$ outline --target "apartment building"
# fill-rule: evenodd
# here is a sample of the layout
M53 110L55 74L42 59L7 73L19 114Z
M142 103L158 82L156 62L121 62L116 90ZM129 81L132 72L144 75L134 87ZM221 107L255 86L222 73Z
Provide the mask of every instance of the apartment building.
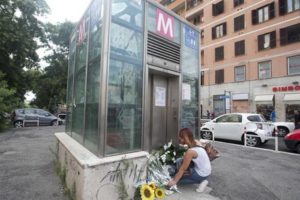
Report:
M183 17L201 29L201 78L201 95L202 115L206 116L206 109L218 115L230 112L253 112L262 113L268 120L272 110L276 110L277 121L293 121L294 110L300 110L300 0L186 0L161 0L159 2Z

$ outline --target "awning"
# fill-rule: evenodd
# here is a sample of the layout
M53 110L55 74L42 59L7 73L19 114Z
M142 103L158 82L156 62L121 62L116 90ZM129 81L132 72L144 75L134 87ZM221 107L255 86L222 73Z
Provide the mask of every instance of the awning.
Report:
M287 101L300 101L300 94L299 93L297 94L286 94L284 95L284 99L282 100Z
M273 94L271 95L259 95L255 96L255 100L253 101L258 102L272 102L273 100L274 95Z

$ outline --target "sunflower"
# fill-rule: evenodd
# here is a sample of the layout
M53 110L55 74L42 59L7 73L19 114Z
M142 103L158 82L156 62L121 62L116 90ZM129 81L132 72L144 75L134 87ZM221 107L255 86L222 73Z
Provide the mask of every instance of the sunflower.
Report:
M146 185L142 185L141 190L140 189L142 200L154 200L155 194L154 196L154 191L149 185L145 184Z
M156 188L156 186L154 182L148 184L154 191Z
M155 193L155 197L159 199L164 199L165 198L165 194L164 190L160 188L156 188Z

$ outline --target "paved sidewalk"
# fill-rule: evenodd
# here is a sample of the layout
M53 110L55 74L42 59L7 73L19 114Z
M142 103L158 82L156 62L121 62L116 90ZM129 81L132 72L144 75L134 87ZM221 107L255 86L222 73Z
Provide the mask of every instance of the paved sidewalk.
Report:
M54 132L64 131L64 126L53 127L38 127L14 129L14 128L0 134L0 200L68 200L68 198L63 195L62 186L58 177L55 173L53 162L54 158L49 148L55 149L55 141Z
M218 142L213 143L221 152L221 157L212 162L212 167L213 171L208 185L213 190L208 193L199 193L195 192L196 186L192 185L188 186L179 186L178 188L182 193L173 194L167 197L168 200L212 200L216 199L227 200L297 200L300 196L300 191L299 187L300 181L300 154L295 154L283 153L253 148L245 147L241 145L237 145Z
M183 193L177 193L167 196L166 200L298 200L300 196L300 154L278 153L261 149L249 148L239 145L216 142L213 144L221 151L221 157L212 162L212 167L213 171L207 186L211 187L211 191L206 193L196 193L196 185L180 186L177 188ZM54 158L49 148L55 148L55 140L54 133L64 131L64 126L50 127L12 129L4 133L0 133L0 200L67 200L67 197L63 196L61 189L62 187L59 179L54 171L52 162Z

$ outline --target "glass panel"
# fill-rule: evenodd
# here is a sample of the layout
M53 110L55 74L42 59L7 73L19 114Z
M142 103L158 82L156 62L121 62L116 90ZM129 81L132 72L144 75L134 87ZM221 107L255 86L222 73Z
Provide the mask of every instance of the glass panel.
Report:
M103 6L101 0L95 0L91 6L91 22L90 26L89 47L89 53L88 51L89 56L88 60L89 60L87 76L86 106L85 119L85 136L84 145L90 150L95 153L97 153L99 140L98 129L98 114L100 99L99 101L100 81L100 69L102 41L101 42L102 36L102 26L101 28L103 18L102 13Z
M187 127L192 129L196 137L199 137L198 129L199 101L199 95L198 91L199 87L199 46L198 48L199 40L199 32L186 25L183 25L182 28L184 45L182 45L182 83L189 87L191 91L190 99L182 99L182 107L181 126L182 128ZM197 44L194 46L190 44Z
M143 75L143 29L142 25L143 17L143 5L141 0L132 1L128 0L123 1L113 0L112 3L112 9L113 11L111 29L111 45L108 84L108 102L107 137L105 153L108 154L120 153L137 150L141 150L142 116L142 97Z
M269 61L265 62L263 62L259 63L259 79L263 79L270 78L271 76L271 62Z
M289 75L296 74L300 74L300 55L298 56L289 57L288 60Z
M157 33L156 27L157 23L157 9L162 12L164 11L162 11L153 5L151 4L149 4L148 15L148 19L147 17L148 23L147 21L149 31L154 32L152 33ZM180 21L175 18L176 17L172 17L169 15L172 19L173 18L174 24L174 31L173 29L174 38L171 40L177 43L181 42L180 41ZM168 23L165 17L165 23L162 23L162 26L167 30L169 30ZM171 38L166 38L169 39Z
M73 89L73 81L74 73L73 73L75 65L76 47L76 41L77 37L76 32L73 32L73 33L70 40L69 55L68 72L67 99L67 107L66 126L66 132L69 134L71 134L71 123L72 115Z
M265 36L264 34L264 47L265 49L270 47L270 34L266 34Z
M87 38L88 34L89 18L86 14L81 20L77 28L78 34L76 53L76 59L75 70L74 79L75 77L74 84L74 96L72 122L72 137L75 138L78 142L83 143L83 124L84 114L85 92L85 81L86 69L87 47Z

